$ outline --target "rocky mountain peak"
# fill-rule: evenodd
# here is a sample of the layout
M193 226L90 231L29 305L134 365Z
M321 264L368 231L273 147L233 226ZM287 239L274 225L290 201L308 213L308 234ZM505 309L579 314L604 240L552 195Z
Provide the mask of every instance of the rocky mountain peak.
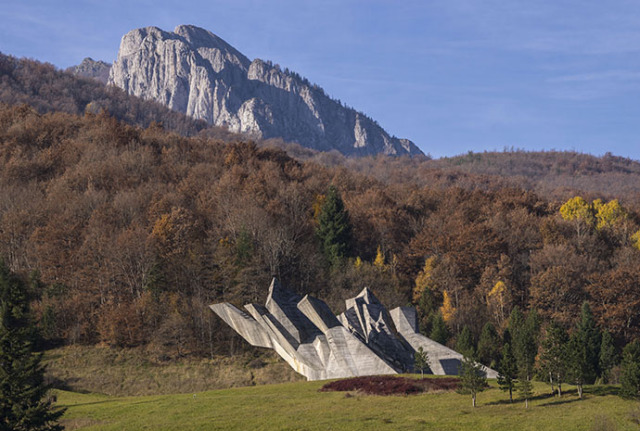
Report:
M322 89L295 73L261 59L250 60L221 38L209 31L192 25L180 25L171 33L155 27L140 28L127 33L122 39L118 57L110 72L109 83L122 88L131 94L163 103L170 108L218 126L224 126L235 132L246 133L263 138L279 137L320 151L337 150L346 155L366 155L380 153L398 155L423 154L412 142L391 136L370 118L347 107L327 96Z
M192 25L179 25L174 30L174 34L182 37L186 43L197 49L203 48L216 49L224 53L226 57L234 58L238 59L246 68L251 61L225 41L209 31Z
M95 79L103 83L107 83L111 66L111 64L101 61L96 61L89 57L87 57L77 66L70 67L66 70L78 76Z

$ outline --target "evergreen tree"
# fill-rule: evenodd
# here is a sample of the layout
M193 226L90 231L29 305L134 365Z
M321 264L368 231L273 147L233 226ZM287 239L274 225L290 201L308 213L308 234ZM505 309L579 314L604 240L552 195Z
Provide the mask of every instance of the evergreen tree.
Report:
M611 371L618 361L618 357L614 343L613 337L611 335L608 331L604 331L602 335L599 359L600 376L602 383L608 383L609 381Z
M340 263L343 258L349 255L352 238L352 232L348 212L345 208L341 197L336 187L332 185L329 188L318 217L318 225L316 230L316 234L320 241L323 253L326 259L332 266Z
M640 341L636 340L626 345L622 356L621 373L620 379L621 383L620 396L627 398L640 398Z
M470 356L470 357L475 355L475 349L473 340L473 336L469 328L466 324L463 328L456 341L456 350L464 356Z
M440 312L433 313L432 323L431 327L432 327L429 337L433 340L441 344L446 345L449 338L449 330Z
M420 370L421 374L421 377L424 377L424 371L429 369L429 361L427 352L420 346L419 349L415 352L414 359L414 366L416 370Z
M582 398L584 384L589 384L594 382L598 374L601 338L600 333L595 324L595 321L590 309L589 304L585 301L582 306L580 319L575 330L570 339L568 346L569 351L568 374L578 389L579 398Z
M63 414L63 410L54 410L48 394L50 387L44 384L44 367L41 363L43 354L33 352L37 337L37 333L29 312L29 301L25 284L7 268L4 263L0 261L0 430L62 430L61 426L54 423Z
M477 362L471 355L464 355L460 367L459 373L461 381L458 392L462 394L470 394L472 397L472 404L474 408L476 405L477 393L484 391L487 386L487 381L485 372L482 369L482 365Z
M517 337L517 333L520 328L524 326L524 316L517 305L512 310L509 318L508 331L511 338L513 344L513 339Z
M581 313L581 317L577 327L577 334L582 345L580 354L583 355L584 377L585 383L589 384L594 383L599 373L599 362L601 339L601 334L595 323L595 319L592 313L588 302L586 301L582 304Z
M498 379L498 383L501 390L509 392L509 398L510 402L513 402L513 391L516 386L518 373L516 362L511 346L510 342L505 342L502 351L502 358L500 362Z
M531 374L525 371L519 371L519 375L518 380L516 384L516 387L521 398L525 399L525 408L528 408L528 403L529 399L533 396L533 385L531 379Z
M495 368L500 359L501 352L500 347L500 340L494 325L490 322L488 322L484 325L478 343L477 351L480 362L492 368Z
M542 343L543 350L540 359L542 370L545 375L545 378L551 386L552 392L554 392L554 383L558 388L558 396L562 396L562 384L565 379L568 359L567 346L569 339L568 335L562 326L553 321L547 329L545 338Z
M253 252L253 241L250 234L248 230L243 227L240 231L237 238L235 246L236 250L236 258L235 263L239 266L244 266L250 262L251 256Z
M531 379L533 378L535 361L538 349L538 335L540 323L539 318L535 310L531 310L525 320L522 319L522 315L516 307L510 319L510 325L509 329L512 335L514 355L515 355L518 372L518 379L517 388L520 395L525 401L525 407L528 407L528 401L532 394L532 386Z
M567 374L568 378L575 384L578 390L579 398L582 398L583 388L589 374L589 365L586 361L584 353L585 348L580 336L576 333L571 335L568 345L568 351Z

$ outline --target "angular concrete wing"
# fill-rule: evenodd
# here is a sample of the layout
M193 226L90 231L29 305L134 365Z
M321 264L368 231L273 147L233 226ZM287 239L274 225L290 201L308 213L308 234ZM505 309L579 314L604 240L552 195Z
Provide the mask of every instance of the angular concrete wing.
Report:
M261 347L274 348L269 336L256 321L245 313L228 303L210 304L211 309L249 343L254 346Z
M421 346L428 355L429 366L432 372L437 375L457 375L463 355L439 343L424 336L418 332L416 310L411 307L399 307L392 310L390 313L400 336L410 344L413 349L418 350ZM483 370L488 378L497 378L498 372L483 365Z
M405 343L395 335L393 324L386 309L368 288L364 288L358 296L346 300L347 310L339 317L348 329L365 341L367 345L386 361L402 372L409 372L413 370L414 360L414 352L410 345Z
M273 348L296 371L311 380L400 373L412 370L415 350L422 346L427 352L433 374L457 374L462 355L419 334L415 322L415 308L398 308L389 313L367 287L359 295L346 301L347 311L337 317L323 301L308 295L303 298L280 285L277 280L273 278L265 306L254 304L244 305L250 316L230 304L224 303L209 305L212 310L253 346ZM495 377L496 372L487 368L488 377Z

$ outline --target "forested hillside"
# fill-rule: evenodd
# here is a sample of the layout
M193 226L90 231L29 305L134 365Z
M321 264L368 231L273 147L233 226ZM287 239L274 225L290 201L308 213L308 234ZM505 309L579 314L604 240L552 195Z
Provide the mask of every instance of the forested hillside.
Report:
M590 193L614 196L634 196L636 201L640 195L640 162L607 153L601 157L575 152L546 151L540 152L530 152L518 150L500 152L469 153L461 156L430 161L429 166L446 171L454 171L475 174L492 175L516 180L526 187L533 187L541 194L557 197L564 195L569 191L578 190Z
M57 70L53 65L27 59L20 59L0 53L0 102L12 105L28 104L41 113L50 112L64 112L72 114L98 113L104 110L116 118L129 124L147 127L153 122L162 123L165 128L183 135L194 135L206 129L207 134L221 138L231 135L222 129L208 126L204 121L197 121L177 112L172 111L158 103L143 100L134 96L127 95L124 91L112 86L106 86L97 80L80 77L69 71Z
M598 157L583 153L554 151L544 152L511 151L474 153L448 158L435 159L421 158L399 158L393 159L372 157L356 159L345 159L333 154L322 154L310 155L300 152L290 145L286 150L297 156L315 159L328 166L342 165L354 170L377 178L386 183L411 183L421 186L428 185L434 187L460 186L466 189L497 189L510 186L534 191L539 195L551 200L565 200L578 193L585 194L593 198L612 198L623 196L625 200L640 203L640 163L633 160L608 154Z
M536 308L545 320L555 319L568 329L575 327L583 300L589 301L599 324L612 333L620 345L640 335L640 239L639 206L619 194L620 200L549 200L529 190L466 173L467 187L444 171L441 182L417 186L415 180L403 181L402 159L366 159L387 168L372 175L328 163L295 160L282 151L244 142L225 142L201 136L188 138L162 129L156 122L145 128L131 126L102 113L87 112L82 116L59 112L42 114L26 106L3 106L0 113L0 252L9 266L30 279L35 306L45 338L57 342L127 346L147 346L169 354L227 354L247 347L206 308L210 302L229 301L240 306L247 302L263 302L272 275L300 293L310 293L326 300L335 311L340 311L344 300L368 285L387 307L412 303L419 307L422 330L429 335L443 317L451 344L466 325L476 340L487 321L502 329L513 307ZM329 200L344 201L350 234L340 239L340 254L332 253L317 233L336 221L327 215ZM337 196L327 198L330 185L337 187Z

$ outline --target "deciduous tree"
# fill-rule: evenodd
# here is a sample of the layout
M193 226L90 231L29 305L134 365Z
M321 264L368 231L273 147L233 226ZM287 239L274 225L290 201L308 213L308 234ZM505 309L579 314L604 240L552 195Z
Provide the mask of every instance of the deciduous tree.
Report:
M427 352L421 347L419 347L414 356L414 367L421 372L421 377L424 377L424 371L429 369L429 360Z

